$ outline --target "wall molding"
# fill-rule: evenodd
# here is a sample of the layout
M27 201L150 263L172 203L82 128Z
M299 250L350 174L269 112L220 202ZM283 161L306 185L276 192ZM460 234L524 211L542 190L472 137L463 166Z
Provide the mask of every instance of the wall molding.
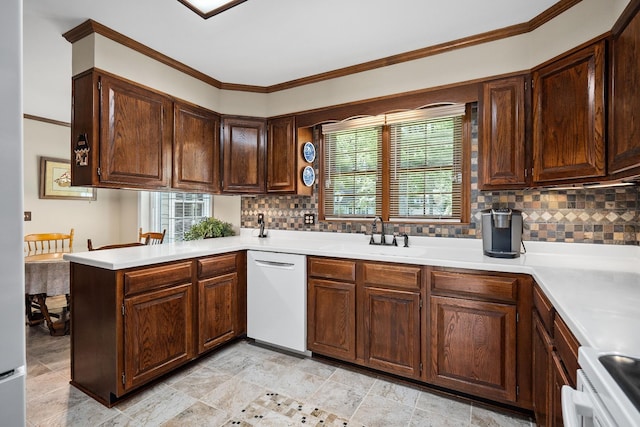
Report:
M455 50L515 36L532 31L571 8L583 0L560 0L552 6L527 22L522 23L435 45L359 64L301 78L269 86L257 86L222 82L187 65L171 58L110 28L90 19L63 34L64 38L71 43L75 42L93 33L99 34L186 74L222 90L238 91L260 93L272 93L375 69L436 55Z
M25 120L26 119L43 122L46 123L61 126L67 127L71 127L71 123L47 118L39 116L28 114L25 113L23 116Z

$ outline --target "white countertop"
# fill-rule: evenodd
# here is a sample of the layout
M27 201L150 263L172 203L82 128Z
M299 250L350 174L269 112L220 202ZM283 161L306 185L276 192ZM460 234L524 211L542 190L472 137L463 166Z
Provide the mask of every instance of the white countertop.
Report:
M533 242L525 242L528 252L515 259L502 259L483 256L481 239L410 237L410 248L373 246L368 244L369 237L362 234L282 231L270 230L267 238L257 238L257 230L243 229L239 236L178 243L65 254L64 258L72 262L115 270L241 250L255 250L425 265L531 274L540 286L581 344L604 351L614 351L633 356L640 356L640 335L636 327L640 324L640 247L629 246Z

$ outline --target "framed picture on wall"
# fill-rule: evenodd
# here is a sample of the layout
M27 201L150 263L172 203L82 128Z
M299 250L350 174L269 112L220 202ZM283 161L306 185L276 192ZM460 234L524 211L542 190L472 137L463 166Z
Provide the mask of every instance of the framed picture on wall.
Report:
M39 198L44 199L59 199L82 200L97 200L97 192L95 188L87 187L71 186L71 172L69 160L44 157L40 157L40 163Z

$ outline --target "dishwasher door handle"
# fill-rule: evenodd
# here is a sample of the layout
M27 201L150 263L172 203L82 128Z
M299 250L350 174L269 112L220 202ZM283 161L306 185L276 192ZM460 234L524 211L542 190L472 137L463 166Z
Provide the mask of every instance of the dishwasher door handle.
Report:
M285 269L292 269L295 267L295 263L280 262L263 260L255 260L255 264L258 266L265 267L271 267Z

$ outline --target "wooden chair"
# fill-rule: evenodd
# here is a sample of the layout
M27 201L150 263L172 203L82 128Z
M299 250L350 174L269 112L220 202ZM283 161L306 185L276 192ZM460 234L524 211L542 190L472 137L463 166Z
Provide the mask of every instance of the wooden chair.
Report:
M162 244L166 233L166 228L161 232L149 232L143 233L141 227L139 230L139 242L149 245L158 244Z
M29 234L24 237L24 241L26 244L26 250L30 253L64 252L72 252L73 246L74 229L72 227L69 234L57 233L45 233Z
M87 239L87 246L89 251L101 250L110 249L114 249L128 247L142 246L146 245L144 243L136 242L129 243L115 244L105 245L100 247L94 248L91 239Z
M50 311L47 305L47 294L41 294L33 295L25 293L25 313L27 317L27 325L34 326L46 322L50 330L51 335L63 335L69 333L69 328L68 315L70 308L70 301L69 294L63 295L64 303L62 303L61 312ZM72 252L73 246L74 229L72 227L69 234L59 233L41 233L29 234L24 237L25 247L25 255L32 258L38 256L47 256L44 254L53 254L65 252ZM59 320L57 322L52 321L52 317Z

